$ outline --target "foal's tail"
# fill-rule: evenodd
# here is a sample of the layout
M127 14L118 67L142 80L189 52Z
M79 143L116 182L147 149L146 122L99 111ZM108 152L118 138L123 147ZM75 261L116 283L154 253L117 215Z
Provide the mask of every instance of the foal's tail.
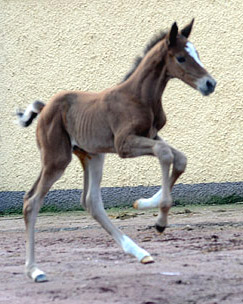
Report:
M30 105L29 105L25 111L19 110L17 110L16 115L17 115L19 124L24 127L28 127L32 122L38 115L41 112L45 105L43 102L36 100L38 101L36 101Z

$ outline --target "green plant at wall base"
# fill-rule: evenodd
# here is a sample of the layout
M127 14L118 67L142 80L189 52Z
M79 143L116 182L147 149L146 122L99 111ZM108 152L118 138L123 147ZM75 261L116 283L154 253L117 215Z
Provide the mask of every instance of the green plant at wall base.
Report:
M199 202L194 203L193 199L178 199L174 201L174 206L178 206L199 205L204 205L208 206L213 205L221 205L234 204L238 203L243 202L243 196L242 196L235 194L223 197L217 196L213 196L206 198L203 199ZM80 206L70 206L64 207L62 203L62 206L60 206L48 204L49 205L45 205L41 208L40 213L57 213L61 212L80 211L84 211L84 209ZM7 215L22 214L22 208L20 207L14 207L0 212L0 217ZM127 205L122 206L121 204L121 206L117 206L116 208L121 209L127 209L128 207ZM110 208L106 208L112 210L114 208L112 207Z
M173 204L175 206L185 206L189 204L190 205L198 205L196 204L205 205L215 205L232 204L236 203L241 202L243 201L243 196L242 196L234 194L227 196L223 197L214 195L207 198L202 198L199 202L198 198L196 202L193 201L193 198L189 200L190 199L176 199Z

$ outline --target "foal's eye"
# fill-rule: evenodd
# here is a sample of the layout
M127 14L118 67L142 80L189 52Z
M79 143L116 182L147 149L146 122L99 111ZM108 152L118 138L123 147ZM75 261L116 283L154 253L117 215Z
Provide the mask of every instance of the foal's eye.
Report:
M176 58L179 63L182 63L186 61L185 57L181 56L180 56Z

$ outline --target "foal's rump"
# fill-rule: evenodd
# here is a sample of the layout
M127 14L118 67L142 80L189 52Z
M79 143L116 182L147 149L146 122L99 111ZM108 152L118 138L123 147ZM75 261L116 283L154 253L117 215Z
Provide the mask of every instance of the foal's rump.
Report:
M69 148L76 146L87 152L97 154L95 153L114 152L113 134L111 130L107 113L107 107L106 102L104 102L106 94L101 93L97 93L77 91L64 91L53 96L49 102L45 105L43 102L37 101L28 106L25 111L18 111L17 114L19 122L22 126L27 127L32 123L35 118L39 115L37 127L37 142L40 149L42 150L46 147L52 147L60 145L59 148L63 148L61 141L63 137L68 138Z

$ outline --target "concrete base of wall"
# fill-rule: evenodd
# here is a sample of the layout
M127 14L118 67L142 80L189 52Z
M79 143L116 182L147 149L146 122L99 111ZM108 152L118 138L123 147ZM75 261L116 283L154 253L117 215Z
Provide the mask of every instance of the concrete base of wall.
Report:
M178 184L174 186L172 194L175 205L196 204L212 204L233 203L243 201L243 182L237 182L231 183L227 182L225 183L186 184ZM132 203L137 199L141 197L149 197L159 190L160 186L143 187L145 186L139 186L135 187L102 188L102 196L105 208L127 206L132 206ZM83 191L79 190L54 190L49 192L45 199L45 203L41 210L64 210L62 211L80 209L80 197ZM5 192L0 192L0 214L2 214L20 211L22 209L22 205L24 193L23 191L13 191Z

